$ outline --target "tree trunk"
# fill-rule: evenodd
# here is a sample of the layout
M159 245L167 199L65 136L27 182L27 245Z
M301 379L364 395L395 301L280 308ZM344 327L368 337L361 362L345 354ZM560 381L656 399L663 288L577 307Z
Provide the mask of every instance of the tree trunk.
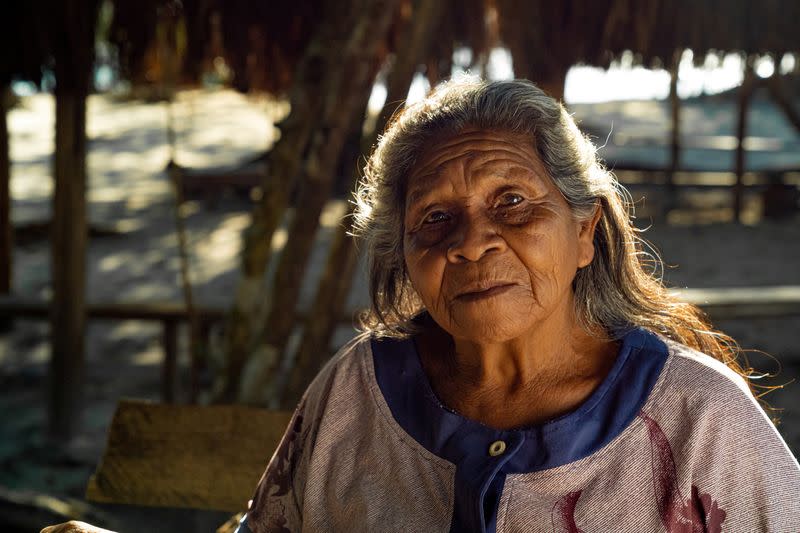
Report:
M296 404L305 388L330 355L329 343L338 322L344 311L358 257L354 239L348 235L349 225L343 221L337 229L323 276L319 284L315 300L303 329L303 336L287 386L282 397L281 407L289 409ZM419 65L429 51L435 29L443 14L443 3L439 0L419 0L414 10L412 27L406 29L400 41L393 66L387 80L387 97L381 114L373 130L364 134L361 144L362 152L367 154L376 141L378 134L383 131L398 102L404 101ZM355 206L351 203L345 220L349 221ZM356 186L360 173L356 170L353 177L353 186Z
M234 303L225 327L225 344L226 372L216 392L216 401L227 402L235 400L243 367L252 349L263 315L263 310L271 300L264 282L264 274L272 253L272 237L284 217L292 184L300 168L305 150L321 110L324 94L319 90L326 73L325 55L330 53L330 43L339 41L348 31L347 18L339 3L329 0L323 7L326 11L325 21L308 47L298 68L290 94L291 113L280 125L281 137L269 153L266 173L262 184L263 196L253 211L251 226L243 233L242 276L237 287Z
M57 4L58 16L54 17L64 28L57 31L55 47L56 101L54 177L55 181L51 243L52 247L51 263L53 296L51 311L51 356L49 380L49 435L54 441L62 442L74 436L79 425L82 406L85 369L84 349L86 314L85 304L87 227L86 212L86 100L88 95L94 48L94 26L97 15L97 2L92 0L72 0Z
M275 379L288 337L294 324L294 311L322 209L327 201L334 181L333 175L346 138L364 112L380 62L381 47L386 37L398 0L365 0L362 5L354 5L355 23L340 45L329 43L328 74L323 85L324 105L309 146L308 155L303 168L303 180L297 204L298 208L290 225L288 242L281 256L274 279L270 308L260 342L259 352L254 356L265 359L256 363L258 367L239 399L249 403L257 402L258 398L274 396ZM265 384L268 390L260 391Z
M13 280L13 230L11 214L9 137L9 133L7 125L7 114L9 110L8 101L8 85L0 83L0 295L8 295L11 291ZM0 319L0 332L8 324L5 319Z

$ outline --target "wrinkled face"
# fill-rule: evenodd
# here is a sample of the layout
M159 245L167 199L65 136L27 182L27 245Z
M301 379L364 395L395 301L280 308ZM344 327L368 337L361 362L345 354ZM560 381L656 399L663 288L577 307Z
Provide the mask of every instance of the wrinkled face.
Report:
M518 337L554 317L570 316L573 295L571 284L578 268L588 265L593 257L593 223L574 220L567 202L552 182L533 147L517 136L502 132L466 131L428 148L415 166L409 178L404 219L404 254L409 277L429 313L439 325L454 337L481 342L500 342Z

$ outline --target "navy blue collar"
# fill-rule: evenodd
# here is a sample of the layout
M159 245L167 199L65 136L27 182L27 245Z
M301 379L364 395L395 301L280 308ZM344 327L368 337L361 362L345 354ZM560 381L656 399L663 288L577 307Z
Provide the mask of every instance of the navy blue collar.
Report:
M372 348L376 378L380 389L395 419L405 431L432 453L457 465L467 466L471 457L485 458L487 447L494 441L503 440L508 447L500 460L491 462L491 468L501 468L506 473L525 473L552 468L581 459L595 452L616 437L637 415L657 380L668 354L666 345L655 335L643 329L633 329L624 336L616 361L605 379L578 408L558 418L533 427L509 430L494 429L462 416L446 408L435 395L424 371L413 340L372 339ZM481 477L490 472L474 472Z
M625 335L615 362L605 379L578 408L558 418L539 425L520 429L504 430L495 429L466 418L446 408L434 394L423 368L413 340L373 339L371 344L376 378L380 389L395 419L403 429L430 452L456 465L453 515L451 526L452 532L473 531L494 533L496 525L497 509L507 474L532 472L560 466L587 457L607 444L624 430L636 417L657 381L668 355L667 347L657 336L642 329L633 329ZM502 453L490 453L489 448L501 441L505 449Z

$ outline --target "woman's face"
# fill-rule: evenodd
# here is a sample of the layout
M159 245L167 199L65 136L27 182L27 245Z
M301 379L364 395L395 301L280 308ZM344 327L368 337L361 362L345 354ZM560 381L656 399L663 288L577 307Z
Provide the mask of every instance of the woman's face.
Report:
M428 311L437 323L454 337L483 343L510 340L557 316L570 316L573 295L571 285L577 269L590 264L594 251L592 242L596 219L584 222L574 220L567 202L552 182L533 147L517 136L502 132L472 131L464 132L430 147L422 156L409 177L404 218L404 254L410 280Z

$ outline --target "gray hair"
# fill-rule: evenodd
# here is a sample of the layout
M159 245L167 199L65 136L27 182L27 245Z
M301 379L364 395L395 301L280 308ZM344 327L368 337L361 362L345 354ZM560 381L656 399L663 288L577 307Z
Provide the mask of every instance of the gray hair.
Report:
M594 238L595 253L592 263L578 271L573 282L576 315L587 330L603 329L606 334L617 337L631 327L639 326L667 336L713 355L730 364L739 351L732 339L718 332L713 332L696 307L677 301L667 292L660 279L661 263L657 256L645 252L645 244L632 224L632 205L629 194L599 160L593 142L581 133L573 119L563 106L530 82L523 80L489 82L468 78L442 83L425 99L404 109L393 118L370 157L356 195L355 234L363 239L369 261L369 278L372 309L361 321L365 328L382 335L403 336L413 332L412 318L424 309L408 278L403 252L404 216L407 179L423 151L432 144L469 128L506 132L530 139L551 179L567 201L576 220L588 220L599 208L601 212Z

